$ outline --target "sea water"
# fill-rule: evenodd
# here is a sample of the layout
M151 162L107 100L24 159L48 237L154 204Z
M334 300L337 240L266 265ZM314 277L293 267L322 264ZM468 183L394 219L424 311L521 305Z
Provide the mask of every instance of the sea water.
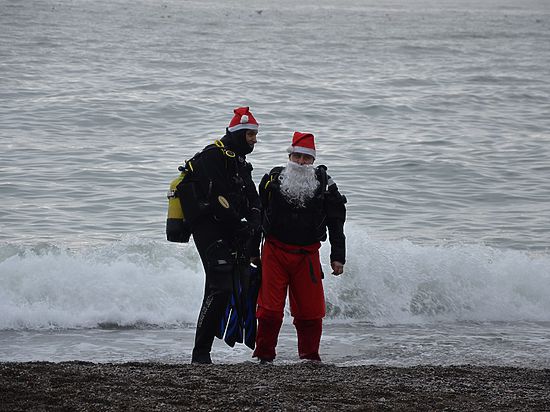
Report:
M541 0L469 1L402 0L230 1L182 1L0 0L0 360L188 361L205 278L194 244L170 244L165 240L166 192L179 164L223 134L235 107L248 104L260 124L259 142L251 156L256 184L272 166L284 164L293 130L315 133L319 165L323 163L348 199L347 260L344 276L330 276L328 243L322 247L327 307L321 354L326 361L338 364L489 364L550 367L550 41L550 3ZM282 363L296 361L296 338L287 312L278 349ZM216 340L213 356L219 362L249 361L251 352L241 344L232 349Z

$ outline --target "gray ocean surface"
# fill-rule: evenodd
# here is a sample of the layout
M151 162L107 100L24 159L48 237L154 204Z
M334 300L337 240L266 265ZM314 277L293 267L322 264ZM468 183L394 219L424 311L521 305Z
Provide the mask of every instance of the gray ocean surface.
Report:
M321 356L336 364L493 364L550 367L550 3L543 0L385 0L180 1L0 0L0 360L141 360L188 361L203 285L202 268L192 244L176 245L165 242L166 192L179 164L223 134L236 106L249 105L260 124L259 143L250 158L256 183L272 167L286 162L286 149L295 130L315 133L319 165L324 163L348 200L348 259L345 276L325 279L328 312ZM287 317L280 346L282 360L295 359L295 337ZM242 361L251 355L243 346L231 351L219 343L214 356L226 362ZM328 245L321 250L328 268Z

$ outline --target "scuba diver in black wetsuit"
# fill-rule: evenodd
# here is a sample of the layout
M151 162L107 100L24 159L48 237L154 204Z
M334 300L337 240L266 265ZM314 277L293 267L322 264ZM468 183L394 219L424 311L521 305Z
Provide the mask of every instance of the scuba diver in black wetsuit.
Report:
M234 289L234 273L245 273L250 262L259 263L259 247L258 236L261 220L261 203L251 176L252 167L246 160L245 156L253 151L258 130L258 124L247 106L234 109L234 115L222 139L206 147L185 164L187 174L177 188L185 216L190 225L193 238L203 264L206 276L204 296L197 323L195 340L191 363L212 364L210 353L214 338L218 332L225 311Z

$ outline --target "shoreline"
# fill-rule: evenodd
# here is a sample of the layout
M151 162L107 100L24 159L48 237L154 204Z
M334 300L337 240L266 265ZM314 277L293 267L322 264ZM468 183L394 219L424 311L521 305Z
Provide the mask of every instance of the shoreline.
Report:
M0 411L47 410L100 410L104 411L125 410L220 410L277 411L320 410L325 411L348 410L384 410L415 411L419 410L480 411L526 410L535 411L550 410L550 369L536 369L494 366L421 366L409 367L353 366L342 367L329 364L303 363L288 365L261 365L251 362L235 364L200 365L149 363L94 363L75 361L58 363L44 362L0 362Z

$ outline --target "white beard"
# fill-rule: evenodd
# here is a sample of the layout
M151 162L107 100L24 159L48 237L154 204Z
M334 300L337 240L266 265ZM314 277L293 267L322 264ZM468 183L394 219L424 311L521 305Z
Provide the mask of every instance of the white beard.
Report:
M320 184L316 177L315 168L313 165L300 165L294 162L289 161L284 169L279 176L281 193L286 200L292 205L300 207L304 207L306 202L313 197Z

